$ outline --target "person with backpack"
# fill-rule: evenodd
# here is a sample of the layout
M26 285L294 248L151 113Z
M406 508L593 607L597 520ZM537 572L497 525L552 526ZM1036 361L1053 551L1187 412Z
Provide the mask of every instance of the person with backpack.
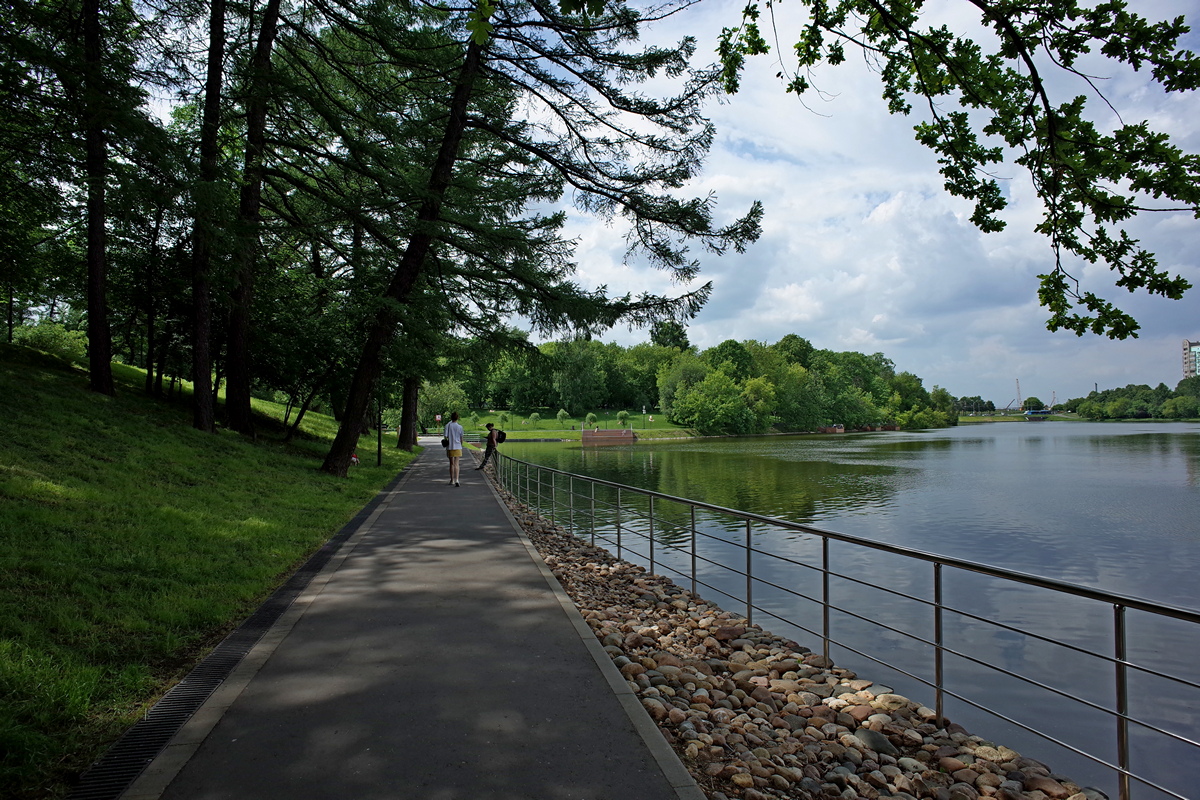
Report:
M495 425L489 422L484 426L488 429L488 434L485 445L485 452L483 460L475 469L482 470L495 453L498 444L504 434L493 426Z
M459 486L459 475L460 459L463 453L463 446L464 430L459 421L459 412L453 412L449 423L445 426L443 444L447 449L447 454L449 459L450 477L450 485Z

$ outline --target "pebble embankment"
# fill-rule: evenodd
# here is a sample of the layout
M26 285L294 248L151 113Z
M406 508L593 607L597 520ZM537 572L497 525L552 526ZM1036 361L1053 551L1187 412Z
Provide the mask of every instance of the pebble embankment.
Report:
M1102 792L1080 786L1035 760L971 734L955 724L937 725L934 711L843 669L804 647L763 630L671 583L567 533L506 495L510 509L657 725L710 800L787 798L797 800L900 798L904 800L976 800L989 797L1011 800L1107 800Z

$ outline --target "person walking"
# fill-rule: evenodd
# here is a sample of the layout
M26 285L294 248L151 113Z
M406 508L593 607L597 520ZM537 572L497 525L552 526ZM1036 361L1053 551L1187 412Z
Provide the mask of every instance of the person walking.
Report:
M450 479L449 485L459 487L460 463L463 452L463 443L464 429L458 421L459 417L458 412L452 412L450 422L446 424L444 434L447 444L447 452L449 461Z
M482 470L497 451L498 430L494 428L494 424L489 422L485 426L488 431L485 447L485 452L482 462L474 469Z

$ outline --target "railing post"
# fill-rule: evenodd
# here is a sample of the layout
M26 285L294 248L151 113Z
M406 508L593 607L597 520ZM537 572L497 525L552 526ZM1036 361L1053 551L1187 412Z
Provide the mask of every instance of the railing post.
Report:
M537 469L536 484L536 504L535 506L538 514L541 515L543 511L542 501L543 485L543 470L540 464Z
M821 536L822 546L822 625L823 657L828 660L830 656L830 637L831 633L830 618L830 591L829 576L830 572L829 555L829 541L827 537Z
M622 559L621 513L622 508L621 503L621 490L618 486L616 500L616 530L617 552L617 558Z
M594 481L589 481L590 489L590 501L591 523L590 527L591 533L591 545L595 547L596 535L596 520L595 491L596 485Z
M650 574L655 574L654 528L654 496L649 496L649 517L648 521L649 551L649 570Z
M557 487L557 474L551 471L550 475L551 481L550 504L550 519L553 524L556 520L557 502L557 495L556 491Z
M573 474L569 476L568 488L569 494L569 525L570 531L573 535L575 532L574 513L574 490L573 486L574 478Z
M695 505L689 506L691 519L690 532L691 545L690 549L691 563L691 591L693 596L696 596L697 590L697 551L695 509Z
M934 627L935 655L935 711L938 726L944 725L944 670L943 603L942 564L934 562Z
M1126 647L1125 606L1116 603L1114 607L1114 630L1116 686L1117 738L1119 777L1119 795L1122 800L1131 800L1130 776L1128 713L1127 656Z
M752 624L753 620L752 565L751 522L747 518L746 523L746 537L745 541L746 561L746 589L747 625Z

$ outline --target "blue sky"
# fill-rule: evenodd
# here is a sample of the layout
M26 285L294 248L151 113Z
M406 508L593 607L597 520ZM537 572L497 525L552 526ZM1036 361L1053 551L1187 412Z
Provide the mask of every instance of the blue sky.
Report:
M765 203L764 236L744 254L702 258L701 280L714 282L713 298L687 328L691 342L704 349L729 338L772 342L794 332L821 348L885 353L897 366L960 396L978 394L1003 406L1016 396L1017 379L1023 396L1064 399L1130 383L1175 385L1181 377L1181 340L1200 339L1200 287L1178 302L1130 294L1113 286L1111 274L1099 267L1071 265L1084 287L1118 302L1143 324L1139 340L1119 341L1045 330L1046 312L1036 304L1037 277L1054 263L1048 242L1032 232L1041 210L1027 178L1013 165L998 168L1010 203L1003 233L981 234L969 223L970 205L944 192L935 157L912 139L913 119L887 115L877 78L857 57L813 76L824 95L799 102L774 76L781 64L775 54L750 61L740 94L711 104L707 112L719 131L704 174L691 188L693 194L716 192L721 214L733 219L757 199ZM1161 95L1143 74L1118 74L1104 64L1089 65L1125 122L1150 119L1190 152L1200 151L1200 98ZM665 275L623 260L621 230L576 216L568 230L579 239L579 281L591 285L606 284L613 292L676 291ZM1156 214L1137 221L1129 230L1159 255L1160 264L1200 285L1200 223L1185 214ZM650 34L665 39L691 33L699 40L698 57L710 60L720 28L736 24L742 3L706 0ZM1154 4L1136 0L1130 5L1152 19L1183 14L1200 26L1200 0ZM648 339L647 332L615 329L601 338L627 345ZM943 1L940 10L953 22L971 24L971 17L956 17L967 4ZM1084 91L1084 86L1062 82L1059 101ZM796 38L781 19L780 41L786 49ZM1118 124L1107 111L1097 118L1101 126ZM1191 33L1187 46L1200 51L1200 36Z

